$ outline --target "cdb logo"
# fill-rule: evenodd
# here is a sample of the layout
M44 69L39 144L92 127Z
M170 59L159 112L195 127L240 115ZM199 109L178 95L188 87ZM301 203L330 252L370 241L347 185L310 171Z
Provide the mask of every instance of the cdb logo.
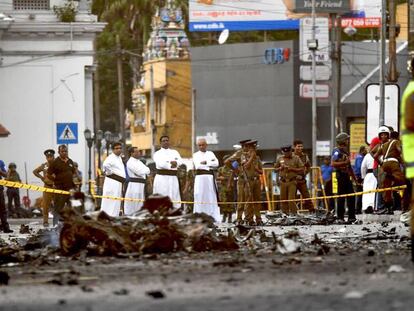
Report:
M264 63L267 64L281 64L285 62L285 61L289 61L290 55L290 48L269 48L265 50L264 57Z

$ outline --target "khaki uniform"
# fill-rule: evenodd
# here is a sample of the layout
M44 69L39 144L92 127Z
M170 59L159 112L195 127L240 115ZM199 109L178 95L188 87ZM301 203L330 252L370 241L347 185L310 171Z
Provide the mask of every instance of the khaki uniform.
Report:
M311 165L309 157L304 153L303 152L299 155L295 153L293 155L297 155L301 160L304 165L305 169L303 174L298 174L298 178L296 184L296 186L302 196L303 199L310 198L309 189L308 191L306 180L306 176L311 170ZM311 212L314 211L314 207L312 201L310 200L305 200L307 201L303 201L303 207Z
M225 165L218 169L218 177L217 182L218 180L219 196L220 202L226 203L227 202L234 202L234 182L233 169ZM223 215L223 223L228 217L228 222L231 222L232 213L234 212L234 204L219 204L221 212Z
M237 221L240 222L243 220L243 214L245 210L245 204L246 198L248 195L245 191L246 183L243 171L241 167L239 167L238 173L237 176L237 202L238 200L237 209ZM241 149L237 151L225 161L238 161L241 166L242 161L246 161L247 156L248 152Z
M292 168L304 168L303 164L299 157L293 154L291 158L288 158L284 156L280 156L277 160L275 166L276 169L279 169L283 165L286 167L278 172L280 183L280 200L294 200L296 197L296 193L297 189L296 184L298 173L291 171L289 171L287 167ZM287 214L297 214L297 208L295 202L291 202L282 202L281 205L282 211Z
M379 147L380 151L379 154L383 157L381 166L380 171L381 176L380 181L381 188L386 188L403 185L406 183L404 174L400 167L400 163L402 163L401 156L401 145L400 141L392 139L384 144L377 145L379 146L372 151L376 152ZM386 205L392 205L392 191L384 191L383 194L384 201Z
M246 199L247 202L260 201L261 197L261 186L260 177L262 169L262 165L259 157L255 154L249 154L249 158L246 160L250 161L250 157L254 157L249 167L245 167L245 171L247 176L247 181L245 184L245 192L249 194ZM260 213L261 207L261 203L246 203L245 210L245 218L248 223L254 222L253 217L255 217L255 220L258 224L262 222Z
M43 222L44 224L48 224L49 207L53 204L52 203L54 197L53 193L43 192L42 205L43 218ZM53 186L53 182L49 179L47 177L47 171L49 166L47 162L46 162L37 167L33 172L33 173L37 173L43 176L44 186L46 188L54 188Z

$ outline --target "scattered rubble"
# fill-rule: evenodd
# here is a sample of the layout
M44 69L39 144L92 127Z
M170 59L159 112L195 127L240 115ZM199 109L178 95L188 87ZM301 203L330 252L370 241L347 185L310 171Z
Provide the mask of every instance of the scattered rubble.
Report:
M147 295L155 299L160 299L165 298L165 294L161 291L157 290L153 291L150 291L146 292L146 296Z
M8 285L10 278L9 274L5 271L0 271L0 286L3 285Z
M30 229L29 225L21 224L19 232L21 234L29 234L31 233L31 229Z
M326 213L325 211L310 215L304 215L300 214L292 216L293 215L287 215L279 211L269 212L265 214L266 219L267 217L266 225L278 226L313 225L325 225L334 224L336 221L336 217L330 213Z
M389 273L398 273L405 272L405 270L402 266L398 265L391 265L387 271Z

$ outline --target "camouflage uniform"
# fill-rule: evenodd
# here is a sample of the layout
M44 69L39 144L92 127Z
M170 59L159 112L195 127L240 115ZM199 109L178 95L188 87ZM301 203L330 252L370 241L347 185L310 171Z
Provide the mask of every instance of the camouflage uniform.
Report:
M220 202L234 202L234 176L233 169L226 164L218 169L218 176L217 181L218 179L219 196ZM227 217L229 222L231 222L232 214L234 211L234 204L220 204L220 208L222 215L223 213L223 218L222 222L225 222Z
M187 175L187 169L185 165L180 165L177 170L177 176L179 183L180 193L180 197L183 198L184 198L184 190L186 185Z
M184 188L184 192L182 197L184 201L194 202L194 186L195 174L193 169L191 169L187 172L186 177L186 184ZM193 210L193 203L188 203L184 204L186 205L187 212L192 212Z

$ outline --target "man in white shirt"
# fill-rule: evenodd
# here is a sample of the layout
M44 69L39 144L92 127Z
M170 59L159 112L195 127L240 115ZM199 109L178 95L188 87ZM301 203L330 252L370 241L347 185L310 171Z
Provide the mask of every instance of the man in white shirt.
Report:
M141 207L145 198L144 191L145 184L146 180L146 175L150 175L150 169L143 163L139 159L140 153L137 147L129 147L129 153L130 157L126 165L129 178L125 198L134 199L135 201L124 200L124 207L125 215L131 215L138 211Z
M154 179L153 188L153 194L158 194L162 195L167 196L173 201L173 206L177 208L180 207L181 203L178 203L181 201L178 177L177 176L177 170L178 166L182 164L182 160L180 154L176 150L170 149L169 137L164 135L160 137L161 149L154 153L153 159L156 165L156 174Z
M213 152L207 150L207 143L205 139L199 139L197 143L199 151L193 154L193 160L195 171L194 194L194 213L205 213L213 217L216 222L220 222L220 211L217 202L217 190L213 173L212 168L218 168L219 163Z
M112 146L112 153L107 157L103 163L103 171L105 175L105 178L103 186L103 196L122 197L122 191L126 176L125 169L121 156L122 150L122 144L119 142L115 142ZM101 204L101 211L105 211L109 215L113 217L119 216L121 204L120 200L109 199L103 198Z

